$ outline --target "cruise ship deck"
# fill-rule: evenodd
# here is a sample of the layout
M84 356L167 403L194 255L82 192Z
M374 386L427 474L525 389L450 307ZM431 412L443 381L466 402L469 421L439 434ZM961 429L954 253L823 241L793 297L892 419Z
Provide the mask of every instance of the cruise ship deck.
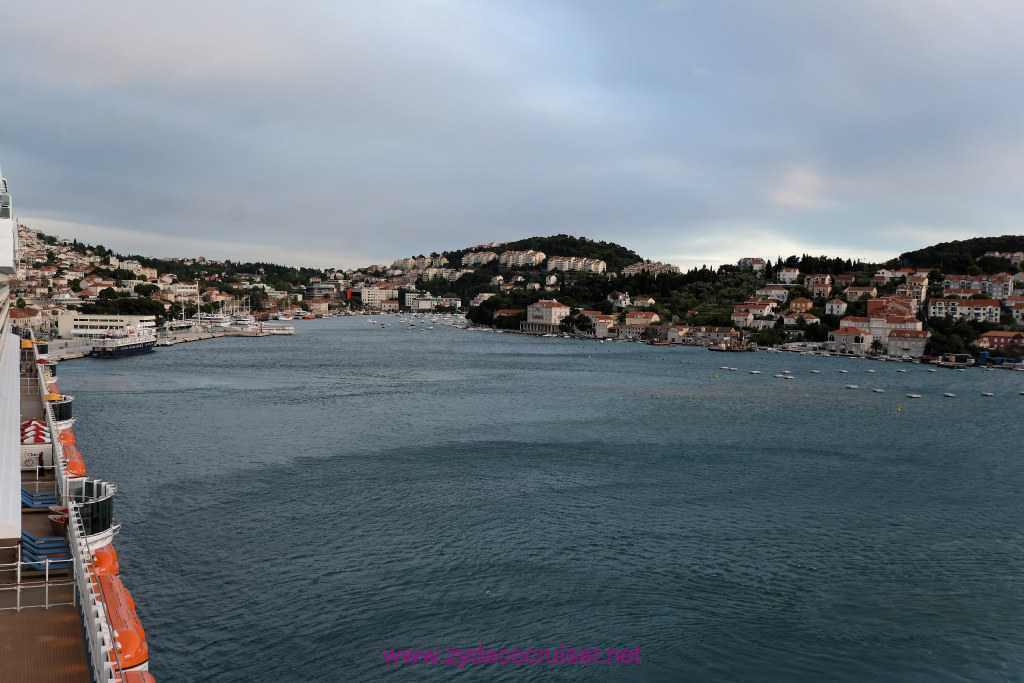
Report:
M52 683L89 683L92 679L88 655L82 633L82 621L76 602L74 580L69 568L46 571L18 568L20 538L0 540L0 659L3 663L5 677L25 683L32 681ZM22 421L44 418L37 382L22 372L19 383ZM38 538L54 535L48 516L49 511L23 507L21 513L22 529ZM42 471L29 469L21 470L22 489L39 492L55 492L56 484L52 469Z

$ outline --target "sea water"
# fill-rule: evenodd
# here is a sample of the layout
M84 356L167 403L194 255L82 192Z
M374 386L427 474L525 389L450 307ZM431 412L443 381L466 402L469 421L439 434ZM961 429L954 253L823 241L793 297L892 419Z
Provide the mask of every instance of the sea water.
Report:
M544 338L402 324L396 315L296 322L294 337L224 338L163 348L142 357L61 362L60 388L75 396L76 433L91 475L115 481L121 570L144 625L157 681L267 681L484 680L493 681L883 681L1020 680L1024 675L1024 558L1022 532L1024 373L928 370L925 365L770 353L712 353L702 349ZM603 650L594 663L476 663L468 655L476 649L504 658L567 660L566 652ZM439 650L438 663L387 663L384 651ZM606 652L636 649L641 662L605 663Z

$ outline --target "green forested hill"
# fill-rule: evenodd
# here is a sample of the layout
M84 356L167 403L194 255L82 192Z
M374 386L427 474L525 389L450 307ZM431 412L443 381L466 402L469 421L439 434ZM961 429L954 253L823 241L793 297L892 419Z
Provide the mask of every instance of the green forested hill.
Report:
M936 268L945 273L966 273L973 266L978 267L985 272L993 272L1006 269L1009 263L1002 259L984 258L984 254L989 251L1010 252L1024 251L1024 236L1016 235L1006 235L997 237L979 237L966 240L946 242L901 254L899 258L899 264L904 267L925 268Z
M599 259L605 261L609 271L617 272L626 266L642 260L637 253L618 244L562 234L546 237L533 237L505 243L493 249L497 253L509 251L539 250L550 256L570 256ZM468 248L462 250L446 252L445 255L453 265L457 266L464 254L475 249Z

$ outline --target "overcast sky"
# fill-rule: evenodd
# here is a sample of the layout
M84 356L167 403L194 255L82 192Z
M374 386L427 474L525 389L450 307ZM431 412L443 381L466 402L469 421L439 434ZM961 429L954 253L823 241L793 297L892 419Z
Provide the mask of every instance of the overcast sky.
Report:
M878 261L947 239L1024 233L1024 2L975 0L737 1L472 0L106 1L0 1L0 166L9 180L18 216L33 228L130 253L253 260L321 267L355 267L480 243L562 233L621 243L648 258L688 267L807 253Z

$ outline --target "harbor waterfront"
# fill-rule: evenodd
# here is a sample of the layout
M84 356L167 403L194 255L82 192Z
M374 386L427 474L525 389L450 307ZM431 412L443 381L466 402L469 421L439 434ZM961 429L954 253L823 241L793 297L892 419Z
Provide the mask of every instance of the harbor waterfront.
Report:
M236 681L513 680L885 681L1014 680L1024 677L1024 592L1020 587L1024 467L1020 452L1024 373L946 370L917 364L769 353L717 354L698 349L545 338L399 325L395 316L382 316L383 326L359 317L304 321L293 335L259 341L226 336L111 361L87 358L61 364L61 389L76 395L77 438L90 452L90 467L118 483L119 553L150 644L150 668L160 679ZM643 664L456 665L386 664L383 649L476 649L641 648Z

